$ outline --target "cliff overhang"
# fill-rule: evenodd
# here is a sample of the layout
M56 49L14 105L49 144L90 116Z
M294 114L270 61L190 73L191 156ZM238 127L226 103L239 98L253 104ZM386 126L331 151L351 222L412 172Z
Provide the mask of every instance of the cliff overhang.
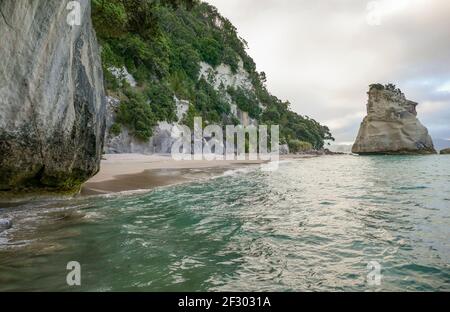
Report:
M98 172L102 153L105 128L106 106L104 97L103 76L99 49L91 20L91 2L87 0L79 0L79 11L75 12L70 10L69 0L16 0L14 1L0 1L0 31L2 38L0 49L0 139L0 192L10 194L37 190L63 192L76 192L82 183ZM74 25L68 22L69 14L80 14L80 25Z

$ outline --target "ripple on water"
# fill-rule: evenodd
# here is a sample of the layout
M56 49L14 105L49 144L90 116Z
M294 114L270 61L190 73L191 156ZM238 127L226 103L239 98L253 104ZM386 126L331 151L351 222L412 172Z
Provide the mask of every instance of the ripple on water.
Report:
M5 215L13 219L14 228L0 235L0 290L66 290L64 272L68 259L81 261L85 274L81 290L90 291L150 290L157 291L187 291L228 290L232 291L357 290L374 290L366 284L369 262L375 261L381 265L382 283L376 290L450 290L450 211L449 207L450 193L448 175L441 173L450 171L450 164L440 161L438 157L321 157L284 163L278 171L267 173L258 169L230 171L223 176L205 181L157 189L151 192L93 197L68 201L50 201L0 210L0 218Z

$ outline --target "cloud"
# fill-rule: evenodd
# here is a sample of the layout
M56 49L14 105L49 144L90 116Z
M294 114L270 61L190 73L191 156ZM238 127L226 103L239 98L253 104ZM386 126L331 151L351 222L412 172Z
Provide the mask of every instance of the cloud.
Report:
M220 12L234 23L242 37L249 42L249 53L255 60L258 70L266 72L270 91L282 99L291 101L293 109L329 125L338 141L352 141L356 137L360 122L365 113L368 85L375 82L385 83L392 82L398 85L409 99L419 102L419 117L436 138L450 138L450 74L450 18L450 0L386 0L374 1L350 0L346 1L332 0L209 0L210 3L218 7ZM379 22L377 27L368 23L374 12Z

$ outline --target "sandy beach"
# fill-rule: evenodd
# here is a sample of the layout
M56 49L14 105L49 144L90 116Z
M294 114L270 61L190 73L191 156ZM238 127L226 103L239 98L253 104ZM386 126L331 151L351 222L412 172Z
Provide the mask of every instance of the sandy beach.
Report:
M115 154L107 154L103 156L100 172L83 185L80 195L92 195L114 193L126 191L141 190L147 190L157 187L182 183L220 175L227 171L246 166L255 166L264 163L264 161L258 160L254 161L246 160L220 160L208 161L204 160L180 161L175 160L169 155Z

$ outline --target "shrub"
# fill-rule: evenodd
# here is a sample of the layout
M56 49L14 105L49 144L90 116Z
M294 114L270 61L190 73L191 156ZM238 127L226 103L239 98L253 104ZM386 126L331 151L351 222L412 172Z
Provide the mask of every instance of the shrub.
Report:
M184 117L182 121L183 124L187 126L191 129L194 129L194 118L199 116L199 114L196 110L194 105L190 104L187 112Z
M151 83L145 93L147 97L149 102L149 106L153 113L154 118L158 121L167 121L169 122L176 121L176 108L175 101L173 95L174 95L170 88L166 84L162 83Z
M174 60L172 63L172 68L171 70L176 72L182 69L191 80L197 80L199 75L200 67L200 62L201 60L199 55L196 50L195 50L189 45L185 45L181 47L174 50Z
M294 139L288 142L290 152L292 153L296 153L309 151L313 149L313 147L311 143Z
M197 111L200 112L204 120L213 123L221 123L224 115L228 115L232 112L230 106L214 88L204 79L201 79L197 82L195 90L195 94L193 98L193 102Z
M111 127L110 128L110 134L114 135L112 136L117 136L121 133L122 129L120 124L116 123L113 123Z
M121 37L126 33L127 17L125 8L122 2L117 0L92 0L92 12L93 22L95 26L96 30L98 36L102 38L108 38Z
M372 88L376 89L380 91L384 90L385 88L382 84L376 83L378 84L374 84L370 85L371 90Z
M221 60L222 53L220 44L214 39L212 38L205 38L200 41L199 47L201 56L204 61L214 67L218 66L220 64Z
M384 86L386 90L391 91L396 91L397 89L395 85L391 83L389 83Z
M188 99L192 97L193 90L193 86L190 79L188 79L187 75L182 71L178 71L173 73L172 74L169 79L170 79L169 83L172 91L178 98L183 99Z
M131 91L127 91L127 95L128 99L121 101L116 118L118 122L129 127L135 137L141 140L146 141L151 137L153 132L153 128L156 124L153 112L150 106L146 101L142 94L136 93Z
M237 53L231 48L230 47L226 47L224 51L223 58L222 62L230 66L232 73L236 74L239 67L239 57Z
M241 88L236 89L229 87L228 92L233 100L242 112L243 111L248 112L249 116L254 119L259 119L262 112L262 110L259 106L259 102L258 99L254 93L248 91Z

